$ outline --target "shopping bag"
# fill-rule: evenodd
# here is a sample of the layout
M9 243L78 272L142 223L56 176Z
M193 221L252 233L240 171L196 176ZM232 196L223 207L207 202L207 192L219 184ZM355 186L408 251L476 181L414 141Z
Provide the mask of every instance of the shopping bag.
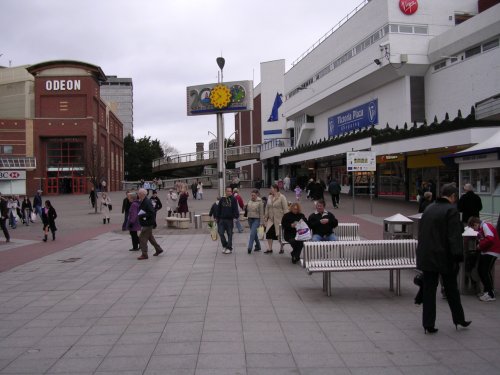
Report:
M309 228L302 218L296 225L295 230L296 228L296 235L295 240L298 241L306 241L311 240L312 236L310 228Z
M35 222L37 217L36 213L32 212L31 215L31 221Z
M264 240L265 238L265 229L263 225L260 225L257 230L258 239L260 240Z
M213 221L210 221L208 224L208 226L210 230L210 234L213 241L217 241L218 237L218 232L217 223Z

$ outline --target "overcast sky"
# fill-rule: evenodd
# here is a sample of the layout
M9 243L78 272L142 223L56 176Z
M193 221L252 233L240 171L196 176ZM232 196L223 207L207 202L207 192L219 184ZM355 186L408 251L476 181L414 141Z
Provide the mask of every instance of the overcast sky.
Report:
M214 115L187 117L186 112L186 86L216 82L218 69L215 59L222 54L226 61L224 80L229 81L254 79L255 86L260 80L260 62L285 58L288 71L292 62L359 4L362 0L212 0L208 1L194 0L87 0L83 1L61 0L0 0L0 66L15 66L61 59L79 60L100 66L105 74L132 78L134 87L134 134L136 138L147 135L169 143L182 152L195 152L195 142L208 142L211 138L206 131L216 132L216 120ZM234 131L234 114L225 115L226 135Z

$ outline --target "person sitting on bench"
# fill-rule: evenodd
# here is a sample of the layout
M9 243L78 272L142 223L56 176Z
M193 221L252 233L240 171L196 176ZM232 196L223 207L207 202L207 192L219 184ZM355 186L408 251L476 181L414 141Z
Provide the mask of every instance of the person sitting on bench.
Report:
M321 199L316 202L316 211L309 216L308 220L309 226L313 233L312 241L335 241L336 237L332 230L338 226L338 221L333 214L325 210L325 201Z

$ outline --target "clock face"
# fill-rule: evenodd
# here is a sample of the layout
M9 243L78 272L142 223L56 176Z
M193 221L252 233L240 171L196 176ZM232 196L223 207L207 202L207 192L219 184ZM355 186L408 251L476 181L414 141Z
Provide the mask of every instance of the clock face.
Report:
M231 88L232 101L235 103L242 103L245 98L246 94L245 90L242 86L237 84L238 85L233 85Z
M210 101L212 105L216 108L221 109L227 107L231 101L231 92L229 88L228 87L221 84L217 84L211 91L210 96Z

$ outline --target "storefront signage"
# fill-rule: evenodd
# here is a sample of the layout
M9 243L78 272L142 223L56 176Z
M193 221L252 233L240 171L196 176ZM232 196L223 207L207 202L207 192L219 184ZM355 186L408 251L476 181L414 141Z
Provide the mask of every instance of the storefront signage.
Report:
M378 99L374 99L374 100L328 118L328 133L329 137L340 135L348 132L365 128L369 126L378 124Z
M81 90L81 82L82 81L74 79L76 80L49 80L45 81L45 89L48 91L76 91Z
M0 171L0 180L25 180L26 178L26 171Z
M346 158L347 162L347 172L370 171L376 171L376 156L375 152L371 151L359 151L357 152L347 152Z
M418 1L416 0L400 0L399 3L400 10L406 15L411 15L415 13L417 11L418 7Z
M236 81L232 82L216 83L187 87L187 116L197 115L201 115L219 113L227 113L253 110L253 81Z

